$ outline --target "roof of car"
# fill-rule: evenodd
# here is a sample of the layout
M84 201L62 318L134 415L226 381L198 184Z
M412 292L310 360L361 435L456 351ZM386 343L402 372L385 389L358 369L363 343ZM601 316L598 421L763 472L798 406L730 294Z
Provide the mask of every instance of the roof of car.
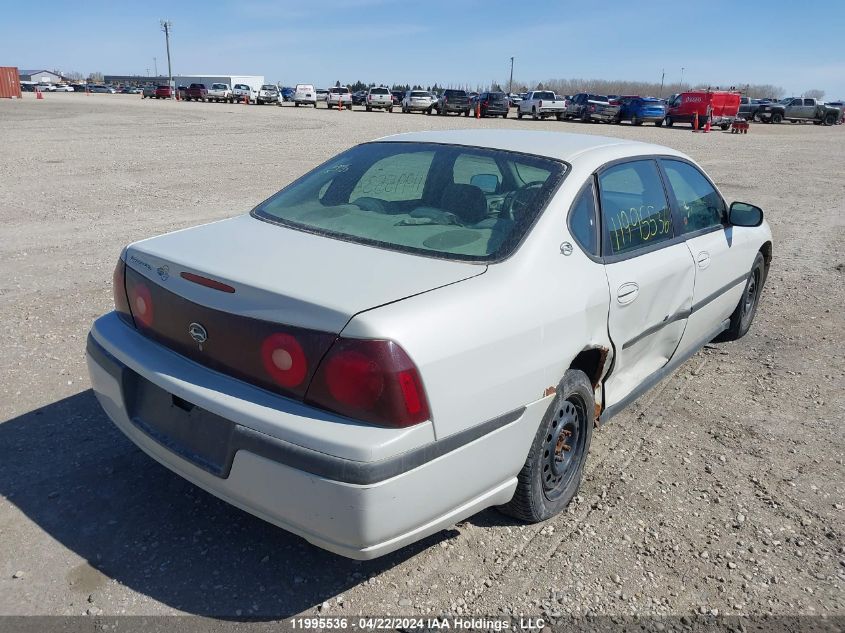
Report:
M396 142L422 142L452 144L506 150L547 157L570 162L578 157L589 153L600 159L609 160L629 155L667 154L685 156L681 153L666 146L597 135L554 132L486 129L488 130L449 130L403 133L382 138L377 140Z

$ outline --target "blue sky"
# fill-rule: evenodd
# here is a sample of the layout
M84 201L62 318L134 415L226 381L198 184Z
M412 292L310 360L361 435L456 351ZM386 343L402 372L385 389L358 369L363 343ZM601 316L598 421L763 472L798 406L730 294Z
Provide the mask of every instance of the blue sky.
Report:
M156 56L160 73L166 73L166 55L160 18L173 21L172 51L175 74L263 74L269 82L326 84L359 80L389 83L483 84L507 80L510 55L515 56L515 79L534 81L552 78L603 78L659 81L663 68L668 82L682 78L687 82L719 85L761 83L780 85L791 95L815 88L825 90L827 100L845 97L845 56L841 42L845 31L845 3L825 2L823 11L803 10L796 0L770 0L756 7L720 0L697 2L651 0L647 2L607 0L572 3L561 0L502 1L496 0L397 0L197 1L37 1L4 4L0 26L0 64L115 74L152 72Z

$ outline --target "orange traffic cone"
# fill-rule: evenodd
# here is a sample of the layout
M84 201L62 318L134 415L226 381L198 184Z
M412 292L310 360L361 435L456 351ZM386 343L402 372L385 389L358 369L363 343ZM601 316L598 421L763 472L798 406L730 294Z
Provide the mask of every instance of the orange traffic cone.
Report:
M177 101L181 100L180 97L180 93L178 89L177 89L175 94L175 98Z
M696 132L700 131L699 130L699 117L697 112L695 112L693 116L693 130Z
M480 119L481 117L481 113L480 104L478 101L476 104L476 110L475 114L477 119Z
M247 105L249 105L249 99L247 95L244 95L243 97L242 104Z
M706 133L710 132L711 128L711 125L710 121L711 117L709 115L706 119L706 120L703 132Z
M44 99L43 94L41 90L36 90L36 99Z

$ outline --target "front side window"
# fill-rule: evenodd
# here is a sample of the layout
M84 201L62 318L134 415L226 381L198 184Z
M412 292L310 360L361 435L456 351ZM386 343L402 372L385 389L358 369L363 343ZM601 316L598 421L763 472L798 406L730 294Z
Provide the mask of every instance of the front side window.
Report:
M508 256L525 236L567 172L567 165L559 161L499 150L427 143L375 142L354 147L307 174L257 207L252 213L256 217L294 229L320 234L328 237L379 246L387 249L467 261L491 262Z
M616 165L599 172L600 203L608 251L612 255L626 253L650 246L673 237L672 219L656 163L652 160L639 160Z
M725 213L724 202L719 194L701 172L693 166L685 162L663 159L662 163L671 189L675 197L680 213L682 225L679 232L688 233L721 225Z

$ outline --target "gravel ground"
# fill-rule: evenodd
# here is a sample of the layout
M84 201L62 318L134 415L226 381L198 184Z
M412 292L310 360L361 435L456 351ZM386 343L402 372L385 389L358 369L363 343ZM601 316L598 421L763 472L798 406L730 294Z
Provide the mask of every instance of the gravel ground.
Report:
M0 345L0 614L193 614L263 618L297 613L368 614L695 614L845 614L844 477L845 261L840 247L845 237L845 127L753 125L749 135L692 134L689 130L414 115L151 101L120 95L49 94L40 102L28 93L22 101L0 101ZM523 526L490 509L447 531L377 561L359 563L336 557L207 495L147 458L108 422L91 393L84 363L84 341L92 319L111 309L111 272L122 246L137 239L242 213L299 174L357 142L400 131L481 126L607 134L663 143L688 153L706 168L728 197L762 205L775 234L774 262L755 323L747 337L736 343L709 346L595 436L581 493L567 512L542 525Z

